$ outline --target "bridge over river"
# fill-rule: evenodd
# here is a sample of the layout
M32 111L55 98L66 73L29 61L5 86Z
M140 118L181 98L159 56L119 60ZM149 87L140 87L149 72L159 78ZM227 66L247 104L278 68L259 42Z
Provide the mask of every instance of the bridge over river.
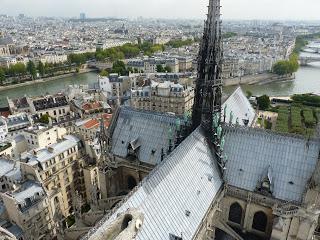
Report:
M309 63L316 62L320 62L320 45L308 45L307 47L303 49L303 53L301 54L299 58L300 62L300 65L305 66L309 64Z
M299 58L300 64L301 66L305 66L309 64L309 63L316 62L320 62L320 54L317 56L300 56Z

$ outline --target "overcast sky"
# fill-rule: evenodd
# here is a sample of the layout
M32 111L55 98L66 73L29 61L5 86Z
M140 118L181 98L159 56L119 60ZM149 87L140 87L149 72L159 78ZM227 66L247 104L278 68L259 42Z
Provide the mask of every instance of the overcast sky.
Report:
M206 7L208 0L0 0L0 14L17 15L21 13L32 16L47 16L78 17L80 12L85 12L88 17L135 17L139 16L161 18L197 18L202 19L205 17ZM224 19L248 19L303 20L320 20L320 0L222 0L221 2L223 7L222 11Z

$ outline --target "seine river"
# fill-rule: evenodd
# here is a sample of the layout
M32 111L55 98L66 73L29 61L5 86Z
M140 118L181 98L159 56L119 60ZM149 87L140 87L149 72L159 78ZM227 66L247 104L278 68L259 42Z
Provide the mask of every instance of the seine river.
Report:
M288 96L299 93L315 93L320 94L320 63L314 63L300 68L296 75L295 80L284 82L277 82L261 85L243 85L242 87L244 91L251 91L255 95L259 95L266 94L270 96ZM7 97L14 98L24 96L24 95L33 96L50 94L58 92L73 84L91 84L97 81L97 77L96 73L88 73L70 77L68 77L43 83L20 87L13 89L0 91L0 106L7 106ZM235 87L227 87L223 89L227 93L231 93Z
M49 94L56 93L65 89L70 85L79 84L91 84L97 81L97 73L90 73L80 74L80 75L69 77L59 79L50 81L26 86L18 87L13 89L0 91L0 106L2 107L7 105L7 97L11 98L15 98L20 97L25 95L30 96L46 95Z
M296 73L296 77L293 81L279 82L275 82L261 85L257 84L253 85L242 85L243 91L251 91L255 95L261 95L266 94L270 96L290 96L294 94L307 93L315 93L320 94L320 63L313 63L306 66L300 67L299 71ZM227 87L223 90L227 93L232 92L235 87Z

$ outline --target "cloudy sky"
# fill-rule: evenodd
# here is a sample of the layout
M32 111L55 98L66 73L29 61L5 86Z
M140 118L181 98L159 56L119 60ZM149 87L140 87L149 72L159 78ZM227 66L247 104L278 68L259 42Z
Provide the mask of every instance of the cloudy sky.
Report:
M85 12L88 17L135 17L140 16L162 18L196 18L203 19L204 17L208 0L0 0L0 14L18 15L20 13L33 16L57 16L68 17L79 16L79 12ZM248 19L293 20L320 20L320 0L222 0L223 10L222 9L224 19Z

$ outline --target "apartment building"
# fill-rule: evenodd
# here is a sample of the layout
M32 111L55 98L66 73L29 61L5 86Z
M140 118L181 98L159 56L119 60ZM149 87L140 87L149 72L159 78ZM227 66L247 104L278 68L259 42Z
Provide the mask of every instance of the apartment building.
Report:
M186 113L191 111L193 105L194 99L194 89L190 87L185 87L180 84L174 83L167 81L160 83L153 81L150 86L146 86L136 90L131 90L131 106L137 109L160 112L165 113L173 113L177 115L183 115Z
M13 113L29 113L38 115L40 117L44 115L48 115L52 118L58 121L64 119L68 115L70 115L70 108L68 99L66 95L62 94L57 94L55 95L49 95L30 98L31 97L24 97L16 99L7 99L10 111Z
M64 63L68 60L68 56L65 54L45 54L47 55L42 55L39 60L44 64L48 63L51 64Z
M101 117L102 117L105 129L109 127L112 116L112 114L104 114L99 118L93 118L82 120L79 121L74 124L74 132L80 135L81 137L81 139L88 140L88 139L92 139L92 140L96 138L99 132L101 125Z
M5 192L15 189L13 188L19 184L21 180L20 167L20 163L16 161L14 161L8 158L0 157L0 166L1 164L0 173L0 192Z
M19 240L25 240L52 239L54 235L54 228L53 217L48 196L44 188L39 183L29 180L24 183L16 190L3 193L1 195L3 202L3 204L6 210L8 218L11 224L16 225L23 232L23 236L20 237Z
M132 59L128 60L127 65L127 66L132 68L133 69L138 70L138 72L145 73L156 73L157 71L157 66L160 65L163 67L170 67L172 71L172 72L177 73L179 72L179 61L177 58L173 57L162 56L160 57L149 57L137 59Z
M177 58L179 62L179 72L186 72L192 70L192 63L193 59L189 57L177 57Z
M58 121L62 119L64 119L65 116L70 114L70 108L69 103L66 96L61 94L53 96L47 96L34 98L32 99L31 112L38 115L40 117L47 114L48 115L54 119Z
M32 125L32 120L30 116L26 113L19 113L17 114L11 115L6 118L7 125L8 131L8 135L12 136L20 132L24 129Z
M26 140L28 147L28 149L32 150L33 149L44 148L48 147L48 146L58 142L58 140L62 139L64 135L66 135L67 132L65 128L55 127L48 127L44 125L40 124L37 124L25 129L24 128L23 134Z
M79 167L82 163L80 149L79 150L80 143L79 139L70 135L66 135L63 140L59 142L42 149L36 149L23 155L22 158L21 169L24 175L32 176L39 182L41 182L45 190L48 194L49 200L52 208L57 210L59 209L64 217L68 217L72 212L72 202L75 192L77 191L85 197L85 193L83 175Z

